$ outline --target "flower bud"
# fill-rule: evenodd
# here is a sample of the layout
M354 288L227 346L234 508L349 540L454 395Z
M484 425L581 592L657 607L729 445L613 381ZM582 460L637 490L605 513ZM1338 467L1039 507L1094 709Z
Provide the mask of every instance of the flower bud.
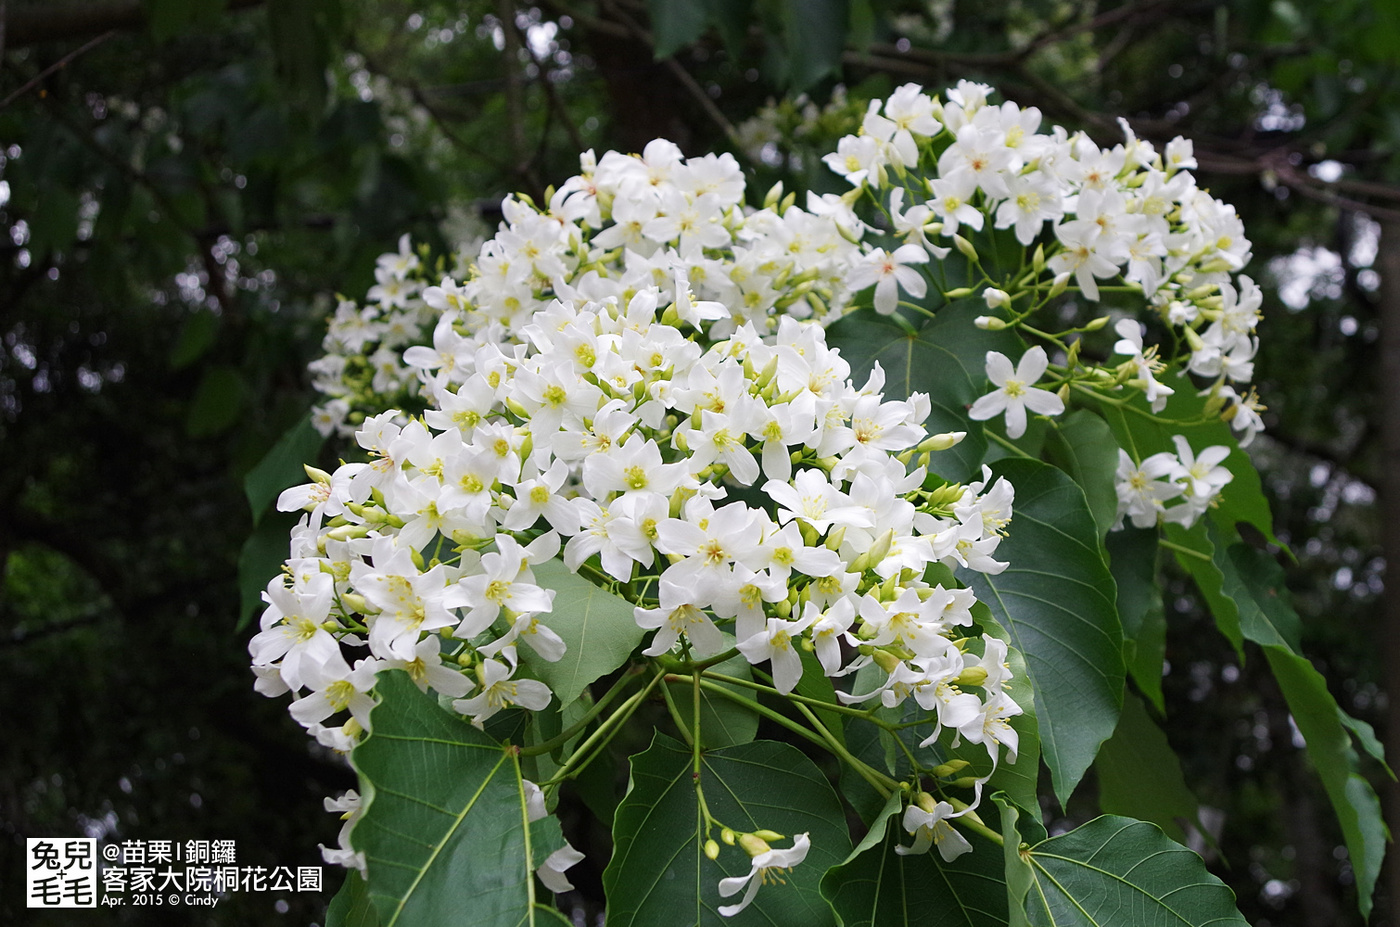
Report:
M996 309L1010 306L1012 301L1010 295L1004 291L997 288L989 287L983 291L983 298L989 309Z
M952 759L948 763L935 766L931 771L932 775L938 778L947 778L955 775L970 765L967 761L960 759Z
M767 852L771 851L771 846L763 839L756 834L740 834L737 839L740 847L751 857L755 857Z
M980 686L984 684L988 675L987 671L984 667L978 666L972 666L964 669L954 681L957 686Z
M948 291L944 294L947 299L952 300L961 299L970 296L974 292L972 288L968 287L960 287Z
M796 196L796 190L787 194L780 203L777 212L781 215L785 213L788 209L792 207L795 202Z
M327 485L331 484L331 474L304 463L303 468L309 478L318 484Z
M845 538L846 530L846 526L840 526L829 532L825 542L825 547L833 551L839 550Z
M731 846L735 845L736 834L730 828L724 827L721 831L721 840L727 845Z
M1045 264L1045 257L1043 244L1039 244L1034 253L1032 261L1033 270L1038 275L1044 270Z
M783 195L784 185L781 180L772 186L766 194L763 201L763 208L771 209L780 201Z
M922 810L931 814L935 812L937 804L937 799L929 793L921 791L914 796L914 803Z
M873 662L887 673L893 673L901 662L897 656L887 650L880 649L876 649L871 654Z
M757 837L765 841L776 841L785 839L783 834L767 829L761 829L754 832L753 836Z
M974 319L974 325L981 330L999 331L1003 330L1008 327L1006 322L999 318L987 316L979 316Z
M1084 326L1084 332L1094 332L1100 330L1106 326L1110 317L1104 316L1092 320Z
M1199 351L1204 348L1204 344L1198 332L1193 328L1189 326L1184 326L1182 330L1185 338L1193 352Z
M917 449L926 452L947 450L961 442L966 436L966 432L957 431L937 434L931 436L919 444Z
M953 237L956 248L960 252L970 260L974 262L978 260L978 255L972 243L961 235L955 234Z
M704 844L704 853L707 858L711 860L716 860L719 854L720 850L719 844L713 839L707 839Z
M1054 298L1064 293L1068 286L1071 274L1067 271L1056 275L1047 297Z

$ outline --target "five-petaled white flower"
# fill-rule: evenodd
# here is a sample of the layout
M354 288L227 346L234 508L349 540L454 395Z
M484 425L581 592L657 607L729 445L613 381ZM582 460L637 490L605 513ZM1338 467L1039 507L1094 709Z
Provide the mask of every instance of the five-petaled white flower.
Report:
M1048 369L1048 358L1043 348L1036 345L1025 352L1018 364L1014 368L1008 358L999 352L989 351L986 356L986 375L999 389L978 399L969 410L969 418L982 421L1005 413L1007 435L1013 439L1021 437L1025 433L1027 421L1026 410L1043 415L1058 415L1064 411L1064 404L1056 394L1033 386Z
M771 849L765 841L747 834L740 837L740 844L751 853L751 871L745 876L725 878L719 882L719 892L722 897L729 897L744 889L744 895L738 904L721 906L717 909L721 915L729 917L739 913L751 903L761 885L770 882L784 882L779 870L790 869L804 860L810 847L809 833L803 833L793 837L793 846L788 849Z

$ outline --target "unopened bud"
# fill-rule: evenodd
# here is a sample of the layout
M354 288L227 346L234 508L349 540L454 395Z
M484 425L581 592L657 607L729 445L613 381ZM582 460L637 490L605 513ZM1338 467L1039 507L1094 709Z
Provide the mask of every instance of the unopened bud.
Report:
M354 593L345 593L340 596L340 600L346 609L354 613L367 614L370 610L367 600L362 596Z
M771 847L767 842L756 834L740 834L737 839L740 847L751 857L755 857L770 851Z
M1056 394L1062 404L1067 407L1069 403L1070 391L1070 386L1068 382L1066 382L1057 390Z
M977 777L968 776L956 779L951 782L950 785L957 788L967 789L974 788L979 781Z
M1069 284L1070 276L1070 272L1064 272L1056 275L1047 296L1053 298L1063 294L1066 290Z
M735 845L736 835L730 828L724 827L721 831L721 840L727 845L731 846Z
M323 470L304 464L303 468L309 478L318 484L329 485L331 482L331 475Z
M784 214L795 203L796 195L796 190L787 194L782 200L777 210L780 215Z
M974 326L982 330L997 331L1003 330L1008 327L1006 322L1000 318L988 316L979 316L974 319Z
M967 433L959 431L936 434L926 439L917 446L918 451L930 452L946 450L958 444L965 438Z
M1045 257L1043 244L1037 246L1036 250L1033 255L1032 264L1034 272L1038 275L1044 270L1045 264Z
M915 795L914 802L921 810L931 814L935 812L937 805L937 800L933 795L921 791Z
M825 547L833 551L839 550L845 538L846 530L846 526L840 526L829 532L825 543Z
M971 261L978 261L978 256L976 250L970 241L960 235L956 234L953 237L956 248Z
M886 650L880 649L875 649L871 655L874 663L887 673L893 673L901 662L898 657Z
M947 299L952 300L965 298L971 295L975 291L969 287L960 287L948 291L944 294Z
M1216 258L1200 266L1200 271L1206 274L1227 272L1233 269L1233 265L1228 260L1221 258Z
M987 671L984 667L976 666L965 668L954 681L956 685L963 686L980 686L984 684L988 675Z
M707 858L711 860L716 860L719 854L720 850L719 844L713 839L707 839L704 845L704 853Z
M1104 316L1092 320L1084 326L1084 331L1089 332L1093 332L1103 329L1108 323L1110 317Z
M952 759L948 763L935 766L931 771L932 775L939 779L951 777L955 775L970 765L967 761L960 759Z
M983 298L989 309L996 309L1010 306L1012 301L1010 295L1001 289L989 287L983 292Z
M763 207L771 209L780 201L783 195L784 185L781 180L772 186L766 194L763 201Z

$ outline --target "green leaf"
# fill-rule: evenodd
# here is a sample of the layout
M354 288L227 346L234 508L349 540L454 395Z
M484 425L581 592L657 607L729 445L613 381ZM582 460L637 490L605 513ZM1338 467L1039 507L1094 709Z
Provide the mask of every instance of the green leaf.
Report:
M897 794L885 805L868 835L845 862L831 869L822 880L821 889L844 927L983 927L1007 923L1007 897L1002 856L997 847L981 837L969 836L974 849L947 863L935 850L917 855L900 855L895 848L913 841L899 823L900 800Z
M1165 711L1161 681L1165 657L1165 620L1161 590L1157 582L1159 540L1157 530L1126 527L1108 534L1105 543L1117 589L1117 606L1125 638L1125 656L1128 670L1138 687L1160 712Z
M737 57L744 53L749 25L753 21L752 0L700 0L711 22L716 26L730 54Z
M675 2L671 0L648 0L647 6L651 22L654 45L654 58L660 60L671 57L675 52L699 39L706 29L707 19L705 4L697 2Z
M327 910L326 919L326 927L379 927L378 915L369 896L367 883L358 870L347 870L342 887L333 898Z
M1099 791L1099 805L1104 812L1138 818L1155 824L1175 840L1185 843L1185 833L1179 821L1198 825L1198 801L1187 785L1178 758L1161 730L1149 716L1141 701L1132 695L1127 695L1115 734L1104 743L1095 762Z
M1013 519L995 557L1011 564L996 576L964 570L959 573L1006 631L1013 646L1024 654L1035 702L1042 753L1051 773L1054 790L1063 804L1095 757L1099 745L1113 733L1121 705L1125 674L1114 580L1106 565L1096 526L1081 489L1060 470L1038 461L1008 458L992 465L993 476L1007 478L1016 490Z
M350 761L358 774L366 809L350 835L354 846L367 855L368 891L383 927L455 923L469 905L473 923L488 925L536 924L534 871L562 840L557 819L549 817L529 825L517 754L464 720L441 709L434 698L419 691L404 671L381 672L376 689L381 699L371 713L373 733L353 751Z
M987 447L982 425L967 418L967 407L982 394L985 381L985 355L988 350L1016 351L1019 341L1012 332L985 332L970 324L977 307L966 301L943 306L932 320L912 332L896 318L865 310L843 317L827 329L828 344L838 348L851 366L853 381L863 383L877 361L886 373L885 398L902 400L915 391L929 394L933 410L924 425L930 433L967 431L966 439L951 449L931 455L931 470L953 481L966 481L977 475Z
M1027 840L1022 834L1021 814L1025 813L1021 807L999 791L992 796L1000 814L1002 827L1004 868L1008 909L1008 922L1011 927L1028 927L1025 911L1027 897L1034 884L1034 875L1027 855L1022 855L1029 842L1039 842L1045 840L1046 834L1038 814L1028 814L1024 826L1035 834Z
M300 420L283 434L263 458L244 478L244 489L251 508L254 524L259 524L269 507L283 490L309 481L303 465L314 462L326 439L315 429L309 416Z
M188 408L185 426L187 435L192 438L212 437L225 431L236 422L244 404L245 396L244 385L238 369L228 365L216 365L206 368Z
M613 671L625 663L646 632L635 623L633 604L573 573L557 558L532 568L537 585L556 591L552 612L541 619L564 640L567 648L562 658L555 662L545 660L527 648L521 648L521 659L537 678L549 685L562 705L570 704L593 681Z
M1050 927L1139 927L1143 925L1199 925L1248 927L1236 908L1232 891L1207 871L1199 856L1169 839L1153 825L1123 817L1103 816L1063 835L1038 843L1029 852L1033 885L1027 896L1028 923Z
M718 914L717 906L738 901L720 898L717 885L722 878L747 874L751 869L747 855L737 847L722 846L718 860L711 861L701 852L705 839L719 836L701 828L691 749L658 733L647 750L632 758L630 785L614 819L614 854L602 876L608 903L607 927L672 927L676 924L745 927L762 924L834 925L833 915L817 889L823 873L846 856L851 846L840 802L821 771L794 746L761 740L702 754L699 783L712 816L738 831L771 829L789 837L808 832L811 843L806 860L783 876L787 883L764 886L748 909L729 919ZM773 841L782 848L790 843Z
M213 344L219 325L219 317L207 310L198 310L189 315L182 324L174 347L171 352L169 364L172 371L182 369L202 357Z
M1230 545L1220 557L1222 547L1212 525L1209 530L1216 552L1215 561L1223 576L1222 592L1237 604L1241 631L1245 638L1261 645L1279 645L1294 653L1301 652L1301 623L1290 603L1282 569L1268 553L1240 543Z
M1305 740L1307 753L1322 782L1341 826L1356 881L1359 908L1363 917L1369 916L1375 886L1389 833L1382 816L1379 800L1371 786L1357 771L1358 761L1339 707L1327 689L1324 679L1309 661L1281 646L1276 645L1263 648L1271 669L1284 695L1295 724Z
M1045 449L1048 461L1064 471L1079 484L1085 495L1101 537L1105 536L1117 519L1116 473L1118 462L1118 446L1107 423L1099 416L1086 410L1077 410L1057 421L1047 434Z
M783 0L783 17L790 86L795 93L806 90L827 76L840 71L849 19L847 0Z
M1221 565L1229 563L1228 558L1220 556L1208 532L1209 521L1201 521L1188 530L1174 523L1164 526L1165 541L1170 544L1177 562L1193 579L1204 597L1218 628L1231 643L1239 660L1244 663L1243 636L1238 605L1224 590L1225 577Z

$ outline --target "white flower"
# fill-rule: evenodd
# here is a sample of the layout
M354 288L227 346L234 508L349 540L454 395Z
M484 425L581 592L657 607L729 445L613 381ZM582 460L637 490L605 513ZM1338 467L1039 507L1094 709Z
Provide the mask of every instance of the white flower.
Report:
M979 422L1004 413L1006 417L1006 428L1008 436L1014 439L1023 436L1027 425L1026 410L1045 415L1058 415L1064 411L1064 404L1056 394L1030 385L1038 381L1048 367L1048 358L1043 348L1036 345L1025 352L1018 364L1014 368L1008 358L999 352L989 351L986 356L986 375L999 389L978 399L969 410L969 417Z
M744 889L744 896L738 904L721 906L717 909L722 916L731 917L745 909L752 901L761 885L769 881L784 882L776 870L788 870L804 861L810 847L809 833L795 835L792 848L776 850L769 848L767 843L751 835L740 836L740 842L751 854L751 870L746 876L721 879L719 886L720 897L729 897Z
M972 850L971 844L949 824L949 819L955 816L953 806L947 801L934 802L925 792L919 796L922 801L908 806L902 820L903 828L915 837L914 844L908 847L900 845L895 848L898 855L916 855L928 852L935 844L945 862L951 862L959 856ZM922 805L932 806L925 809Z
M928 262L929 254L923 248L910 244L899 246L892 254L876 247L864 260L851 269L847 277L847 284L854 292L875 285L874 305L878 313L889 315L895 311L898 300L898 290L902 289L915 298L922 298L927 292L927 283L921 273L908 265Z

